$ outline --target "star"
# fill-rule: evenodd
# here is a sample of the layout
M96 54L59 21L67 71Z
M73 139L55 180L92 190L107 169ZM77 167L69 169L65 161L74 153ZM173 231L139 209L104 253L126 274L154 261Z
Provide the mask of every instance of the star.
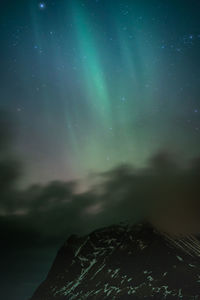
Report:
M126 99L125 96L122 96L121 98L121 102L122 100L123 102L127 100Z
M39 3L39 8L42 10L46 8L46 6L44 2L40 2L42 3Z

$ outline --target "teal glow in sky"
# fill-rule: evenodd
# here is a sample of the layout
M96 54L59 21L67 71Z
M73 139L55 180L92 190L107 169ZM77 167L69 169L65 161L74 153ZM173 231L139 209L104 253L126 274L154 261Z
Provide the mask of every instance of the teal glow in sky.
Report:
M0 121L2 120L2 108L13 116L15 126L14 153L21 161L24 167L21 182L27 189L16 189L15 184L20 170L7 153L7 132L0 126L0 145L1 211L0 222L2 230L2 243L3 299L27 300L46 274L61 241L64 241L68 234L91 229L99 224L106 225L108 220L113 223L124 214L138 213L129 201L136 200L141 205L143 197L148 200L158 198L183 199L199 199L198 179L199 169L198 163L185 173L181 171L175 182L173 177L165 184L158 180L159 191L156 181L153 189L147 190L153 185L144 177L140 182L140 176L133 180L133 196L126 198L126 192L130 187L130 182L123 179L123 169L117 178L113 175L114 185L109 186L107 197L100 199L108 209L98 214L101 207L92 193L80 196L73 194L73 200L63 204L62 199L71 197L71 184L65 181L78 178L86 178L90 172L104 171L123 163L131 163L139 167L143 166L148 158L160 149L164 149L176 154L181 160L200 155L200 0L43 0L7 0L1 2L1 21L0 30L1 36L0 77ZM122 201L118 202L118 197L124 197ZM17 213L12 220L13 211ZM83 218L84 212L90 213ZM15 249L13 256L13 244Z
M83 178L90 172L96 172L108 169L122 163L132 163L139 167L157 150L165 148L182 155L191 156L199 153L200 128L199 115L200 111L199 96L200 77L199 58L200 39L199 2L167 1L88 1L50 1L43 2L31 1L10 2L3 10L2 33L4 40L1 57L2 61L1 79L2 83L2 106L13 112L19 123L16 148L24 163L26 175L25 183L36 182L46 182L53 179Z

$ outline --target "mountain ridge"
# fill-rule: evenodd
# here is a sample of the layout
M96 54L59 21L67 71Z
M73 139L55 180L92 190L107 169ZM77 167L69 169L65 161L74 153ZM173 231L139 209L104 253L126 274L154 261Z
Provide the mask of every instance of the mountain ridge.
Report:
M136 300L141 299L163 299L172 300L176 299L191 300L200 299L200 257L188 254L180 247L175 246L172 242L159 232L149 223L140 223L133 225L125 224L116 224L95 230L84 236L71 235L60 249L50 270L47 277L35 292L30 300L51 300L94 299L98 300L109 299L132 299Z

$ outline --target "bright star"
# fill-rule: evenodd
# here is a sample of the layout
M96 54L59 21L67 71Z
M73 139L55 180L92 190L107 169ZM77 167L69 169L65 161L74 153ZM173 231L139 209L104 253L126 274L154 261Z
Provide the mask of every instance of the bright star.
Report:
M41 9L45 9L46 6L45 3L41 2L40 4L39 2L39 8Z

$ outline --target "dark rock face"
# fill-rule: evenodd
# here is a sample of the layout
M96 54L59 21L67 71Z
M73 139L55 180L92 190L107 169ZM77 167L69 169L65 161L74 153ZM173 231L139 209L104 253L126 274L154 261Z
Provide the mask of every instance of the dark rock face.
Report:
M146 299L191 300L200 299L200 256L198 256L198 244L187 241L188 246L181 246L174 241L166 238L146 223L132 226L126 225L115 225L96 230L86 236L80 237L74 235L70 236L58 253L51 269L46 279L39 287L34 294L31 300L74 300L94 299L99 300L108 299L133 300Z

